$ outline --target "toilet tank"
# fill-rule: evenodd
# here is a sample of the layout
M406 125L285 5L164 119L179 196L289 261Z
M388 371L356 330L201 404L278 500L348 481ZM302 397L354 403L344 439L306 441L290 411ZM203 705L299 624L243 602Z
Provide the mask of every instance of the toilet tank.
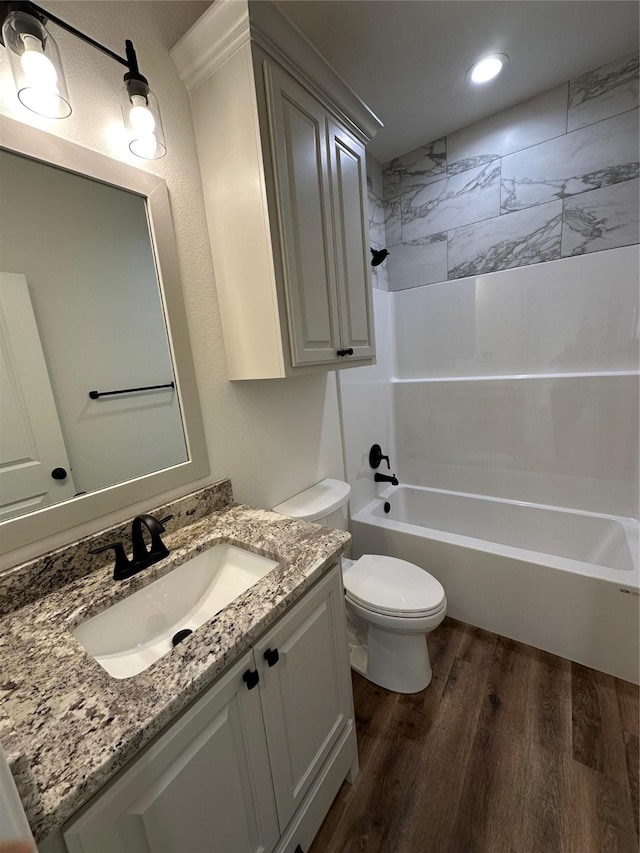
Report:
M336 529L348 530L348 513L347 509L351 488L349 484L343 481L331 479L326 479L273 507L273 511L292 518L296 518Z

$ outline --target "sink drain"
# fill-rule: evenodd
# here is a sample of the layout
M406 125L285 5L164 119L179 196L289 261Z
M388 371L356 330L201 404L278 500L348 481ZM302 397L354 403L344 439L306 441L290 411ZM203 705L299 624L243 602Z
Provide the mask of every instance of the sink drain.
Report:
M181 642L188 636L194 632L190 629L182 629L175 634L172 639L172 643L174 647Z

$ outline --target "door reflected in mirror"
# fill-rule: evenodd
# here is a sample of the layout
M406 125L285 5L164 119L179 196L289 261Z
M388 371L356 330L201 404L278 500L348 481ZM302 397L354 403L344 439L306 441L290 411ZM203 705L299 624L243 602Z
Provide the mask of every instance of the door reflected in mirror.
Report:
M2 403L0 430L0 522L186 462L188 455L171 355L145 196L0 149L0 396ZM91 390L101 392L97 398L90 397Z

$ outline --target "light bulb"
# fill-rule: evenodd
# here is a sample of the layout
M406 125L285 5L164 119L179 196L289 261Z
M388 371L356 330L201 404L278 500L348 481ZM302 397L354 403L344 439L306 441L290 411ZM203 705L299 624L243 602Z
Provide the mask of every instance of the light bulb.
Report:
M18 98L25 107L45 117L60 119L71 115L71 108L64 73L55 41L38 17L21 10L15 10L9 12L2 26L2 38L7 51Z
M121 104L123 117L129 140L129 148L133 154L143 159L158 159L164 156L166 152L162 122L156 100L144 78L137 78L125 75L125 84L121 91Z
M468 72L468 79L475 84L483 84L493 79L501 72L508 62L508 57L504 54L495 54L486 57L475 63Z
M55 66L44 53L42 43L37 37L27 34L21 35L25 50L20 58L20 64L25 77L19 95L20 99L25 106L40 115L51 117L58 117L60 110L61 96L57 85L58 75Z
M152 113L148 108L145 97L140 95L133 95L131 98L132 107L129 113L129 121L132 128L135 132L141 136L152 136L155 129L155 119Z
M30 35L23 34L24 52L21 57L20 62L28 86L53 91L58 94L57 84L58 77L56 70L50 59L44 55L42 44L38 38Z

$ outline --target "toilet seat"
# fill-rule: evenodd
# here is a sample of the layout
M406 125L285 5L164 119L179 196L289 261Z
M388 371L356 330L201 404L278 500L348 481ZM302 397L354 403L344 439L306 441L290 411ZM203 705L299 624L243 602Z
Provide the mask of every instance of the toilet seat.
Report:
M344 584L347 597L368 611L388 616L418 618L433 615L447 606L444 589L438 580L414 564L397 558L380 555L364 555L344 570Z

